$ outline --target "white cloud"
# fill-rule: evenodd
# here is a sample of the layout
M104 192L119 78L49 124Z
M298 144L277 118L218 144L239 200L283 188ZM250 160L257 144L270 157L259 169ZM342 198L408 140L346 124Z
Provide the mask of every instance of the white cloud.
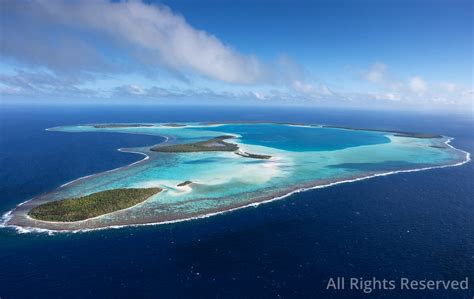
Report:
M398 94L391 92L388 92L384 93L378 93L374 94L374 98L378 100L385 100L394 101L398 101L401 99L399 94Z
M406 81L395 79L390 73L386 64L378 62L373 65L370 70L364 73L364 79L374 84L380 88L385 90L376 94L375 99L399 100L402 98L407 98L424 95L428 90L428 84L419 76L415 76Z
M386 65L382 63L378 62L373 65L369 71L364 74L365 79L371 82L376 83L382 83L388 80L388 70Z
M295 80L292 84L292 88L297 92L310 97L311 98L320 98L324 96L330 96L334 95L334 94L326 84L320 83L319 85L315 86L314 84L310 83L304 83L298 80Z
M420 76L416 76L403 80L397 79L390 73L387 65L382 63L375 63L367 72L363 72L363 79L372 83L379 91L366 94L369 98L380 101L393 102L397 102L401 105L410 106L434 104L435 105L467 106L472 105L472 95L469 95L463 87L451 82L444 82L437 84L429 84ZM360 99L363 94L359 92L356 96L351 97Z
M409 87L411 91L417 94L422 94L426 92L427 90L427 85L425 81L420 77L418 76L414 76L416 77L411 78L409 82Z
M473 93L454 83L429 84L419 76L401 79L392 76L387 65L381 62L376 63L367 71L362 73L364 79L378 88L373 92L359 90L353 93L333 91L304 67L285 56L281 56L277 63L269 67L253 56L241 53L211 34L193 27L181 16L165 6L134 1L113 2L106 0L82 1L54 0L34 0L26 1L0 0L0 37L0 49L1 59L8 64L13 59L20 63L14 75L0 75L0 94L27 96L37 95L45 98L56 95L66 98L119 96L124 99L128 97L149 100L171 98L234 100L241 98L257 100L296 102L328 102L332 104L361 103L369 105L371 101L381 104L397 101L402 105L421 104L431 101L453 104L472 104ZM205 89L197 84L188 88L185 83L177 88L171 88L167 85L144 87L132 84L116 86L125 82L137 82L148 75L148 70L165 69L185 78L191 73L230 83L245 84L270 83L272 89L268 90L268 85L232 87L223 92L222 85L215 91ZM128 74L133 72L133 80L116 82L103 89L93 84L90 90L85 83L120 72ZM195 81L207 83L207 79L199 78ZM29 72L17 71L22 68Z
M129 94L134 95L144 95L145 93L145 91L140 87L136 85L130 84L132 85L128 85L124 86L124 88Z
M4 40L0 49L3 54L11 56L20 60L39 64L46 63L48 67L64 68L66 63L76 67L86 67L95 71L94 65L106 65L105 59L109 63L114 63L113 58L105 57L103 50L93 43L85 43L77 30L88 30L94 35L103 34L116 42L108 45L128 51L128 55L136 60L133 64L140 62L144 65L159 65L178 72L189 72L230 83L257 83L266 80L268 73L266 67L255 57L242 54L209 33L192 27L182 16L175 13L165 6L145 4L139 1L112 2L104 0L89 1L43 0L33 0L27 3L20 1L1 1L2 17L2 36L11 36L11 40ZM56 28L64 31L71 41L63 47L60 39L55 43L51 43L45 34L55 34L47 28ZM57 59L63 57L59 65ZM69 55L63 58L65 52ZM18 22L23 23L19 27ZM72 52L73 57L69 57Z
M77 78L73 77L63 76L59 77L44 71L39 72L19 71L15 74L0 74L0 85L3 86L0 90L0 97L2 93L13 95L11 94L22 95L64 95L73 94L77 96L86 96L88 97L93 95L95 91L78 86L81 81ZM81 78L81 80L86 80L89 78Z
M456 92L458 88L458 87L455 83L447 82L443 82L439 84L441 89L446 92L451 93Z
M311 93L315 91L315 89L313 85L308 83L304 83L298 80L295 80L292 85L295 90L299 92L306 93L306 94Z
M332 95L334 94L331 90L327 85L321 83L319 86L319 92L323 95Z
M260 92L254 92L256 91L252 92L253 95L256 99L261 100L266 100L266 98L265 94L264 94Z

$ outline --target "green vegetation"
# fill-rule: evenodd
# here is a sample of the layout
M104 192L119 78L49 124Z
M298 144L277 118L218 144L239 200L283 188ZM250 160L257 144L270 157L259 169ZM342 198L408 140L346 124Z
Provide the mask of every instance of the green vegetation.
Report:
M399 137L419 138L425 139L438 138L442 138L442 136L437 134L423 133L398 133L393 135Z
M146 188L124 189L116 189L98 192L79 198L66 199L45 203L34 208L27 214L35 219L47 221L70 222L84 220L131 207L140 203L146 200L150 197L160 192L162 188Z
M236 154L243 157L247 158L260 159L269 159L273 156L268 155L256 154L254 154L246 152L241 152L239 151L234 153Z
M175 123L165 123L167 124L162 124L162 126L171 127L184 127L187 125Z
M438 134L424 133L408 132L392 130L375 129L359 128L355 128L344 126L340 126L324 125L321 127L330 128L340 129L353 130L370 131L377 132L381 132L394 133L394 136L401 137L420 138L424 138L428 139L433 138L440 138L444 137Z
M188 180L186 181L185 181L181 183L180 182L177 186L179 187L188 185L192 183L193 182Z
M225 139L234 138L234 136L227 135L223 135L204 141L192 143L182 144L178 144L163 146L156 146L151 148L152 151L161 152L170 152L174 153L191 152L196 152L219 151L234 151L238 150L238 145L230 143L224 141Z
M137 127L152 127L155 125L147 124L98 124L93 126L95 127L93 128L120 128Z
M222 121L218 122L201 122L200 125L207 126L217 125L226 124L240 124L244 125L253 124L270 124L289 125L301 126L314 127L319 127L319 125L295 122L279 122L273 121L275 122L263 121Z

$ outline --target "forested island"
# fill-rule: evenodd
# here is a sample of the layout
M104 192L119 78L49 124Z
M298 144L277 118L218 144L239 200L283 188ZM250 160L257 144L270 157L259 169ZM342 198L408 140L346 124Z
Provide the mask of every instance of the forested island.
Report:
M273 156L269 155L257 154L247 153L249 152L236 151L235 154L236 154L243 157L247 158L260 159L269 159Z
M151 148L152 151L159 152L170 152L174 153L187 152L196 152L219 151L234 151L238 150L238 146L235 144L226 142L225 139L235 138L231 135L223 135L204 141L192 143L177 144L162 146L155 146Z
M94 128L120 128L137 127L152 127L155 125L149 124L96 124L98 125L93 125Z
M349 130L362 131L383 132L392 133L395 135L393 136L401 137L429 139L434 138L442 138L443 136L438 134L424 133L413 132L409 132L393 130L376 129L360 128L356 128L345 126L324 125L321 127L328 128L342 129Z
M146 200L152 196L163 190L160 188L122 188L103 191L91 194L83 197L66 199L45 203L34 208L27 214L31 217L38 220L61 222L70 222L83 220L99 216L134 206Z
M166 137L166 141L161 144L130 148L130 152L141 153L149 157L140 162L80 179L38 196L12 210L6 224L19 227L66 231L178 221L214 214L267 201L299 190L404 171L419 170L464 164L470 160L469 154L451 146L449 137L435 138L442 135L352 128L311 125L296 125L263 123L250 126L246 123L228 125L222 124L219 128L200 126L193 123L167 123L111 123L102 125L98 130L93 124L57 127L50 131L73 132L106 132L161 136ZM260 141L250 132L266 138ZM327 150L327 146L336 148L344 150ZM367 134L368 131L378 131L378 134ZM118 189L114 188L146 188L142 189ZM151 126L142 129L133 126ZM393 134L405 136L393 138ZM298 151L305 146L305 152ZM220 202L216 206L214 199ZM319 141L312 143L310 139Z
M162 124L162 126L167 127L186 127L186 125L177 123L165 123L167 124Z

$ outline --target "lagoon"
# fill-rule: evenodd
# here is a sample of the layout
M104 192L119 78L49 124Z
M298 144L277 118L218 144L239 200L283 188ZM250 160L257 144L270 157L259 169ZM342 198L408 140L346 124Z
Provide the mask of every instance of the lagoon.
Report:
M194 152L181 153L152 151L153 144L145 147L120 149L122 151L142 154L146 157L140 162L114 170L78 179L20 205L9 214L8 225L44 230L63 231L89 230L123 226L167 223L205 217L283 198L294 192L404 171L411 171L458 165L469 160L467 153L449 146L450 137L430 138L417 138L402 136L394 132L326 127L313 124L308 125L276 123L181 123L177 127L159 123L141 124L100 124L65 126L48 129L51 133L60 132L78 133L87 132L106 132L162 136L166 138L165 143L157 146L165 146L206 141L224 135L234 137L226 141L236 144L241 152L270 156L270 159L249 159L230 151ZM69 198L75 198L102 191L123 188L156 188L164 189L161 193L132 208L77 222L55 223L31 219L27 214L32 208L47 202ZM193 183L182 185L186 180Z

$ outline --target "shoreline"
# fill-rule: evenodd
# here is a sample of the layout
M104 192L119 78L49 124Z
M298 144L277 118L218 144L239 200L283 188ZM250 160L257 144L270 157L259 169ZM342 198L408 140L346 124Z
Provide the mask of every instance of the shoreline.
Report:
M107 173L119 170L128 167L132 166L145 161L149 159L150 157L149 155L144 152L136 151L126 148L120 148L116 150L124 153L130 153L137 154L145 156L143 159L133 162L129 164L112 169L101 172L88 175L72 180L61 185L60 186L60 187L64 187L81 180L86 178L95 176L95 175ZM169 137L165 136L160 136L166 139L165 140L164 142L158 144L163 144L169 141Z
M336 129L348 130L359 131L378 132L394 134L393 136L400 137L416 138L427 139L431 139L442 138L443 136L438 134L424 133L393 130L376 129L366 128L359 128L347 126L324 125L322 125L323 128Z
M127 148L120 148L116 151L127 153L131 153L138 154L146 156L142 159L123 166L101 172L88 175L69 181L59 186L58 188L62 188L74 183L76 183L83 179L106 173L113 172L125 168L129 167L148 160L151 157L144 152L135 151ZM0 216L0 228L16 227L21 228L21 226L12 225L8 225L7 222L11 219L13 211L19 207L31 201L37 197L50 192L45 192L34 197L19 203L16 207ZM170 138L167 136L163 136L159 135L165 139L162 143L168 142ZM45 131L51 131L49 130L56 127L51 128L46 128ZM33 229L33 227L27 227ZM45 229L49 232L50 230ZM97 218L102 216L97 216Z
M187 221L206 218L249 207L256 207L262 204L273 202L290 196L296 193L303 192L315 189L319 189L345 183L355 182L381 176L386 176L397 173L414 172L440 168L454 167L463 165L471 161L471 157L469 152L456 148L449 143L455 138L446 137L447 139L443 143L448 147L464 154L464 160L453 164L439 165L410 169L406 169L383 172L373 173L352 178L340 178L328 183L315 182L288 192L282 191L280 196L278 193L258 201L222 210L189 217L153 222L122 224L111 225L102 227L74 229L57 229L43 228L31 226L25 226L13 224L7 224L13 216L13 212L19 207L36 198L32 198L19 204L13 209L2 215L0 219L0 228L13 228L19 233L24 233L39 232L51 234L58 233L73 233L107 229L167 224ZM146 161L151 157L144 152L138 151L131 149L121 148L117 151L144 155L144 158L133 163L103 172L89 175L73 180L62 185L59 187L64 187L81 180L92 176L115 171L121 169ZM163 144L169 141L169 137L159 135L166 139L159 144ZM95 217L98 218L103 215Z
M163 191L163 189L161 188L156 188L161 190L158 191L158 192L133 205L125 208L114 211L108 212L107 213L88 218L80 220L70 221L71 222L60 221L46 220L38 219L33 217L28 213L26 214L26 218L33 221L38 221L44 223L58 224L65 223L77 223L84 222L88 221L92 219L98 219L103 216L119 211L123 211L131 209L142 204L148 200L152 197L155 196ZM67 199L62 199L65 200L69 200ZM78 198L73 198L76 199Z
M110 128L132 128L136 127L147 128L161 127L179 129L187 127L191 128L194 127L216 127L226 125L251 125L258 124L269 125L273 124L278 125L284 125L292 127L317 128L322 128L346 130L386 133L394 134L394 136L413 138L432 139L442 138L444 135L417 132L394 130L388 129L366 128L347 126L340 125L322 124L309 123L289 122L267 121L217 121L215 122L198 122L196 123L180 122L170 124L168 123L149 123L129 124L127 127L127 123L103 124L104 125L118 125L118 127L111 126ZM77 124L76 126L90 126L100 129L103 127L97 127L99 124ZM47 131L54 131L55 128L60 128L60 126L44 129ZM103 128L109 128L108 126Z
M289 122L267 121L223 121L221 122L200 122L199 125L204 126L229 125L236 125L269 124L284 125L292 127L317 128L339 129L342 130L365 131L372 132L389 133L399 137L417 138L426 139L432 139L441 138L444 136L437 134L425 133L405 131L394 130L388 129L366 128L348 126L336 125L321 124L307 123Z
M61 185L59 186L61 187L65 187L71 184L79 181L83 179L95 176L95 175L107 173L119 170L123 168L129 167L147 160L150 158L146 153L142 152L135 151L129 150L122 148L120 148L116 151L127 153L131 153L143 155L145 156L143 159L133 162L130 164L116 168L108 170L98 173L96 173L88 175L72 180Z
M178 219L155 222L146 223L124 224L93 228L75 229L66 229L62 230L34 227L6 224L14 209L2 215L1 219L5 221L0 222L0 227L10 228L15 229L17 233L46 233L50 235L53 235L57 233L77 233L94 231L112 229L118 229L128 227L133 227L150 226L170 224L202 219L208 218L242 209L253 207L257 207L261 205L284 199L294 194L302 192L330 187L342 184L361 181L377 177L381 177L399 173L407 173L424 171L432 169L438 169L461 166L471 161L471 154L468 152L454 147L449 143L455 138L450 138L443 143L449 147L465 154L465 158L463 161L452 164L431 166L412 169L399 170L376 173L364 176L332 182L325 184L299 188L295 190L257 202L246 204L242 206L195 216ZM31 200L31 199L20 204L19 206Z

